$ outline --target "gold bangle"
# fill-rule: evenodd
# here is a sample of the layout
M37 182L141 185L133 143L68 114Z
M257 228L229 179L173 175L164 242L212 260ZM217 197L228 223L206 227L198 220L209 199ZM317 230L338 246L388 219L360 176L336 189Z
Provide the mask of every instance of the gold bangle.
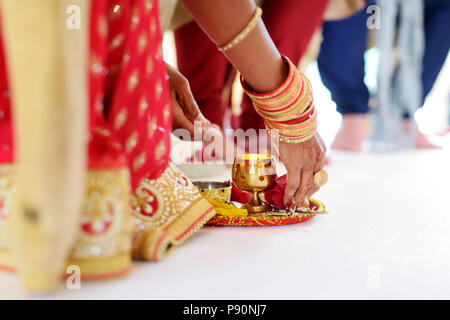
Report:
M256 26L260 17L262 16L262 9L258 6L253 17L244 29L231 40L231 41L224 45L219 47L219 51L225 52L231 49L238 44L244 39L248 36L248 35Z
M296 144L305 142L309 140L314 136L315 132L315 131L304 137L298 138L293 138L275 134L273 134L270 130L269 133L272 137L272 138L277 139L281 142L284 142L290 144Z

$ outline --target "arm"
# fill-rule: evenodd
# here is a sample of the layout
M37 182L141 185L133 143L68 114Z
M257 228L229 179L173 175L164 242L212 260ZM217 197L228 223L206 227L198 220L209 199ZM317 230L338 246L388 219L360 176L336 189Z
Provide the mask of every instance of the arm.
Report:
M260 19L255 28L238 44L224 53L228 59L241 74L247 83L254 91L262 93L269 92L280 87L287 78L288 70L278 51L270 37L262 21ZM292 201L299 205L303 203L304 199L316 192L318 188L314 183L314 174L322 170L325 151L325 147L319 135L315 133L308 141L296 143L279 142L279 154L288 171L284 202L287 207ZM245 28L255 13L256 7L252 0L184 0L185 4L199 24L217 46L222 46L228 43Z
M263 23L260 19L258 24L248 37L245 38L239 45L228 51L225 54L234 67L239 71L249 85L255 90L259 92L266 92L274 89L281 85L286 78L287 74L287 70L279 52L270 37ZM216 1L206 0L184 0L184 2L196 20L203 29L219 47L229 42L251 19L255 11L256 7L253 1L239 0L220 0Z

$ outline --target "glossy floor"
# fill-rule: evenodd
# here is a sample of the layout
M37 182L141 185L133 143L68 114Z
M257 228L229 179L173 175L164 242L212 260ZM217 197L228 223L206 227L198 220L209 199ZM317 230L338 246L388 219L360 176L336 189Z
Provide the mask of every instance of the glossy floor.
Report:
M299 225L265 228L205 228L161 263L134 263L132 275L123 280L92 284L82 283L82 289L70 291L62 284L58 292L43 298L76 299L80 298L209 299L266 299L357 298L450 298L450 199L449 194L450 164L450 149L423 151L407 151L388 154L365 153L357 155L342 153L331 153L330 182L316 197L324 201L331 213ZM0 273L0 298L24 298L24 294L16 277ZM228 170L223 170L210 179L227 179Z

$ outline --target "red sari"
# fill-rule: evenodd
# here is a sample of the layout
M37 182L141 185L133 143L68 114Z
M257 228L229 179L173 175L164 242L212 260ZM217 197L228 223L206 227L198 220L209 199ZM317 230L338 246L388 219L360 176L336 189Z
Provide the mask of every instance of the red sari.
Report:
M84 280L94 280L119 277L128 272L132 253L135 258L156 261L162 259L167 252L183 242L215 215L214 207L201 197L198 191L184 175L169 162L172 115L165 64L162 55L162 36L160 28L157 0L91 0L89 67L87 71L89 91L89 133L86 193L80 228L80 234L68 263L81 266ZM14 160L14 148L11 105L4 53L0 46L0 184L10 180L6 174L2 176L2 165L12 164ZM2 254L2 217L0 217L0 269L11 270L11 261L6 254ZM3 203L10 203L11 193L4 197L0 194L0 212ZM131 179L131 196L128 180L128 172Z
M162 36L160 28L157 1L151 0L94 0L92 4L91 12L89 66L88 74L89 82L89 126L90 130L88 167L92 169L119 167L126 163L131 174L133 190L143 178L155 179L160 176L167 166L170 152L171 108L165 66L162 55ZM0 163L9 163L13 161L14 155L11 112L11 105L3 46L0 40Z

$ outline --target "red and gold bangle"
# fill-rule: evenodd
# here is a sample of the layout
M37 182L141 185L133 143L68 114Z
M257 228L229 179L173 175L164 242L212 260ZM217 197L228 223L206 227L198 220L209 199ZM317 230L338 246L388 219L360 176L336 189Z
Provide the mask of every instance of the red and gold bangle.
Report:
M270 112L264 111L255 103L254 106L256 110L263 118L268 119L275 121L285 121L301 117L306 113L308 108L312 102L312 96L308 97L304 97L298 101L294 101L289 107L286 111Z
M278 88L272 91L265 93L257 93L252 90L245 81L241 75L240 79L242 87L245 93L250 97L252 101L257 100L262 100L262 101L271 99L275 98L280 95L291 87L292 87L292 82L296 76L296 68L292 68L292 63L286 56L282 56L285 63L289 69L288 76L284 83Z
M314 121L309 124L304 128L300 130L279 130L281 129L271 127L270 124L266 123L266 129L277 135L282 136L289 138L301 138L309 135L315 132L317 128L317 121Z
M315 132L315 131L311 134L307 136L303 137L292 138L280 135L277 135L273 134L269 129L269 133L270 133L272 137L277 139L281 142L293 144L296 144L305 142L309 140L314 136Z
M283 57L289 68L289 75L287 80L283 83L281 87L269 93L268 96L252 92L241 77L241 80L244 90L252 100L256 110L263 118L275 121L284 121L299 117L303 114L312 101L312 93L310 84L307 80L286 57Z
M316 116L309 121L304 123L301 127L299 126L288 129L285 128L281 128L267 122L266 123L266 128L270 130L278 130L279 134L285 136L290 137L303 136L313 131L317 128L317 121Z
M317 114L315 110L314 108L311 112L304 116L302 121L297 120L299 119L294 119L288 122L289 123L283 122L279 122L271 121L266 119L265 122L272 128L273 128L288 132L299 131L306 129L308 127L317 120Z
M289 88L281 94L268 100L263 99L259 98L252 98L251 96L253 102L259 106L257 107L264 109L268 111L275 112L279 111L278 108L285 106L291 101L295 100L299 95L304 99L308 97L312 98L312 91L310 83L308 79L303 75L297 71L297 75L294 80L290 84L291 88ZM290 69L296 70L296 68L291 62L289 65Z
M272 136L282 142L293 143L300 143L308 140L313 136L317 128L317 113L314 107L312 93L312 87L307 77L299 72L296 67L287 57L283 56L285 62L289 69L288 77L280 87L268 93L256 93L247 85L241 76L241 83L244 90L251 99L257 113L264 118L267 129Z

